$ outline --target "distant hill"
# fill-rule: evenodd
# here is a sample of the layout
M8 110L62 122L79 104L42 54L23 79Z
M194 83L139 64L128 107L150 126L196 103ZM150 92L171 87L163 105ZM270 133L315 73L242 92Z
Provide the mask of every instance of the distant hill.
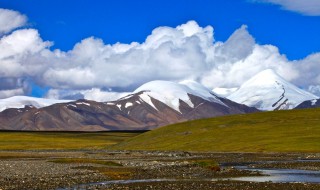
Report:
M319 108L320 106L320 99L312 99L314 100L309 100L305 101L298 105L295 109L299 109L312 108Z
M0 99L0 112L2 112L4 110L11 108L24 108L25 106L29 106L37 108L40 108L48 106L59 103L64 103L72 101L73 100L58 100L50 99L40 98L25 96L15 96L8 98L4 99Z
M175 124L159 128L137 136L114 146L113 149L140 150L183 150L188 151L249 152L320 152L320 108L313 109L293 110L266 112L238 115L226 116L215 118L197 120Z

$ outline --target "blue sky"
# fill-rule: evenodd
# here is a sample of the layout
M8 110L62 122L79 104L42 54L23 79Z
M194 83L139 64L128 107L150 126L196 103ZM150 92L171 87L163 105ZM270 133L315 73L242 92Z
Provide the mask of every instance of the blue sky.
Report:
M0 8L16 11L27 19L9 32L3 32L1 37L8 37L18 31L24 36L30 36L31 43L37 51L26 50L18 55L10 55L17 58L13 60L18 66L23 61L22 68L30 62L26 68L21 71L10 74L11 70L7 67L2 68L8 73L0 75L0 81L12 81L12 87L0 87L0 98L2 90L6 90L6 96L21 94L44 96L52 89L52 94L57 93L56 99L62 94L85 92L95 89L100 92L109 91L127 91L132 90L143 83L153 79L173 80L177 81L191 78L211 88L217 87L219 79L215 77L201 77L205 75L221 76L221 80L230 75L229 70L235 72L235 78L222 84L222 87L240 86L238 82L243 82L259 71L271 67L288 80L305 89L317 88L320 83L320 77L316 71L318 67L318 52L320 52L320 10L309 9L318 4L312 4L313 0L303 4L297 0L224 0L165 0L161 1L147 0L132 1L126 0L93 1L85 0L72 1L64 0L47 1L33 0L23 1L19 0L0 0ZM138 58L145 62L144 54L149 54L151 49L146 42L146 38L151 35L153 30L162 26L170 27L173 32L180 31L179 27L193 20L197 24L187 24L190 29L200 27L201 33L206 33L205 26L213 27L213 34L214 42L209 47L201 50L206 52L219 46L219 41L227 47L214 50L222 56L208 61L208 57L217 55L206 54L206 60L196 54L192 57L181 57L176 63L181 63L184 67L180 72L177 68L182 66L164 66L160 64L159 69L155 71L154 67L158 67L161 56L155 53L146 57L152 57L149 65L150 75L141 76L126 73L131 70L137 73L141 72L136 65L125 64L129 57ZM139 46L133 45L128 50L122 51L116 55L109 56L108 47L118 42L123 45L128 45L132 42L138 42ZM239 65L242 60L244 67L254 68L245 75L231 67L225 71L220 69L222 64L216 60L223 61L229 65ZM183 65L185 59L193 59L206 65L196 66L192 63ZM191 55L196 52L183 49L180 46L168 49L178 49ZM302 68L311 68L302 72L313 71L301 80ZM180 74L164 75L159 73L161 70ZM145 53L139 54L137 50L141 51L145 46L149 48ZM198 73L191 76L189 72L196 67ZM159 35L163 37L168 31L160 30ZM236 42L226 42L233 35ZM240 43L248 44L248 48L244 50ZM179 36L185 42L190 36ZM190 46L195 47L200 45L190 41ZM174 60L171 56L164 60L170 62ZM106 77L98 73L104 69ZM199 38L202 44L202 35L194 34ZM104 53L98 54L94 52L102 49ZM235 53L230 49L242 49ZM83 57L84 52L92 53ZM209 37L204 43L211 42ZM169 42L175 44L175 38ZM262 58L255 58L263 53ZM160 44L152 43L158 48ZM36 68L31 73L30 68ZM70 73L79 75L69 76ZM269 57L276 57L272 61ZM112 64L119 64L115 68ZM82 58L75 59L76 55ZM234 60L231 56L238 57ZM315 79L307 82L310 78ZM81 84L77 83L83 79ZM28 29L33 31L24 31Z
M224 41L238 28L243 24L248 25L250 33L255 37L258 43L265 44L272 44L279 47L280 51L288 56L289 59L300 59L311 53L320 51L320 21L319 17L315 17L305 16L298 13L286 11L282 10L278 5L274 5L257 3L251 3L247 0L164 0L160 1L152 0L141 0L137 1L123 0L94 1L86 0L77 0L77 2L69 0L58 0L52 1L30 0L26 1L16 0L0 0L1 7L16 10L28 16L30 25L38 29L43 39L55 42L53 48L58 48L66 51L71 49L76 43L89 36L96 36L111 44L118 42L127 43L134 41L143 42L153 29L159 26L169 26L174 27L190 20L195 20L202 26L211 25L216 29L215 34L216 39Z

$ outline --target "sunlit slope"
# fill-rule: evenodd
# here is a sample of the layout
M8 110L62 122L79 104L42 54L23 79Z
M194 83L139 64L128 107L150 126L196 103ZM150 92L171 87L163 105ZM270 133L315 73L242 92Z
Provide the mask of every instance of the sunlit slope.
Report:
M177 150L196 151L251 152L258 152L262 151L269 152L320 152L320 109L306 109L304 110L293 110L268 112L240 115L227 116L216 118L205 119L176 124L163 127L157 129L137 136L122 142L112 147L113 149L142 150Z

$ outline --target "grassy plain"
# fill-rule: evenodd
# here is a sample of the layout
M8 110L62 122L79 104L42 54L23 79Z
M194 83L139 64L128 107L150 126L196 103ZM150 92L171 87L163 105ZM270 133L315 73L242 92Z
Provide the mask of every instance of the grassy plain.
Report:
M236 115L220 117L216 118L204 119L181 123L163 127L157 129L131 138L117 144L112 147L114 149L137 150L174 150L197 151L234 152L320 152L320 109L306 109L302 110L279 111L258 113L242 115Z
M227 116L215 118L204 119L175 124L159 128L145 133L141 132L16 132L0 131L0 150L6 151L15 150L93 150L101 149L122 150L164 150L218 152L320 152L320 109L306 109L300 110L279 111ZM1 155L4 157L9 157L12 155Z
M0 150L69 150L92 149L104 149L108 146L118 143L129 138L131 138L141 133L135 132L130 133L128 132L20 132L0 131Z

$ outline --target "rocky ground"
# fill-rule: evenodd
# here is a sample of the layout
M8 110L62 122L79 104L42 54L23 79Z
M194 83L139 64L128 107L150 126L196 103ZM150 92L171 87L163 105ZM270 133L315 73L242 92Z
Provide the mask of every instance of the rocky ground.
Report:
M157 189L161 190L174 189L320 189L320 183L277 183L265 182L261 183L251 182L243 182L231 180L228 178L244 176L260 176L260 172L235 169L239 165L246 165L253 168L257 167L264 168L282 168L320 170L320 154L287 154L239 153L199 153L181 152L119 151L112 152L108 151L92 151L84 150L82 151L61 151L57 152L53 151L42 151L0 152L0 190L11 189L83 189ZM301 160L309 160L306 162L301 162Z

